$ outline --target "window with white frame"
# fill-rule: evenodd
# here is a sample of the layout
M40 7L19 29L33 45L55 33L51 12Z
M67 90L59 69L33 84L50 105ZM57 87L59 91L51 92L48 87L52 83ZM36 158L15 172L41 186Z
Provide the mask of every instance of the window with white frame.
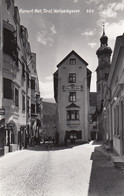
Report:
M71 65L75 65L76 64L76 60L77 59L73 58L69 60L69 64Z
M76 102L76 92L69 92L69 102Z
M76 83L76 74L74 73L69 73L69 83Z

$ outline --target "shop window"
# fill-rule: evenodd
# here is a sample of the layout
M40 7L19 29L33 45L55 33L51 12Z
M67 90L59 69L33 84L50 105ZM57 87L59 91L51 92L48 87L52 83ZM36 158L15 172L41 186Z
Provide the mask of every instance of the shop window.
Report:
M25 95L22 95L22 110L25 111Z
M4 98L9 99L13 99L13 83L10 79L4 78L3 81L3 94Z
M74 73L70 73L69 76L69 83L76 83L76 74Z
M31 89L35 90L35 80L33 79L31 79Z
M80 130L81 131L77 131L77 139L82 139L82 131Z
M69 62L70 65L75 65L76 63L76 59L72 58L74 59L70 59Z
M69 95L69 102L76 102L76 92L70 92Z
M68 111L67 112L67 120L79 120L79 110L70 110Z
M19 92L17 88L15 88L15 104L18 108L19 106Z

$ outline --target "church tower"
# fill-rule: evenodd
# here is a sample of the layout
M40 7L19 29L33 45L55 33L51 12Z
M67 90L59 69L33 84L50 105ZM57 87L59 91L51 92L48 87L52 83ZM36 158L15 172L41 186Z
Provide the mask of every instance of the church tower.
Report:
M102 120L102 116L103 96L104 86L107 82L109 74L110 66L110 60L112 52L111 48L108 45L108 38L105 33L104 24L103 26L103 34L100 39L100 46L96 52L96 54L98 58L98 66L96 70L97 74L97 104L98 120L97 118L98 124L98 131L100 132L98 137L100 137L97 139L104 139L102 138L103 132Z

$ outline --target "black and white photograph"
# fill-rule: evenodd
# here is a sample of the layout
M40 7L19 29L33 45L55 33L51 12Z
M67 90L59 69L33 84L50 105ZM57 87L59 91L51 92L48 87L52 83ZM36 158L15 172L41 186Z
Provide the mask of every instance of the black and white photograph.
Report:
M124 0L0 0L0 196L124 196Z

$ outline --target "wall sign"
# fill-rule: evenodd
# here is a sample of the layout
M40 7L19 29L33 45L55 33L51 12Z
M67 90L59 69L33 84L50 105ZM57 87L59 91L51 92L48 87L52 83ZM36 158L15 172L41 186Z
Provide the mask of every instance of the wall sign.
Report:
M83 85L78 85L72 84L67 86L63 85L62 88L62 90L65 91L83 91Z

